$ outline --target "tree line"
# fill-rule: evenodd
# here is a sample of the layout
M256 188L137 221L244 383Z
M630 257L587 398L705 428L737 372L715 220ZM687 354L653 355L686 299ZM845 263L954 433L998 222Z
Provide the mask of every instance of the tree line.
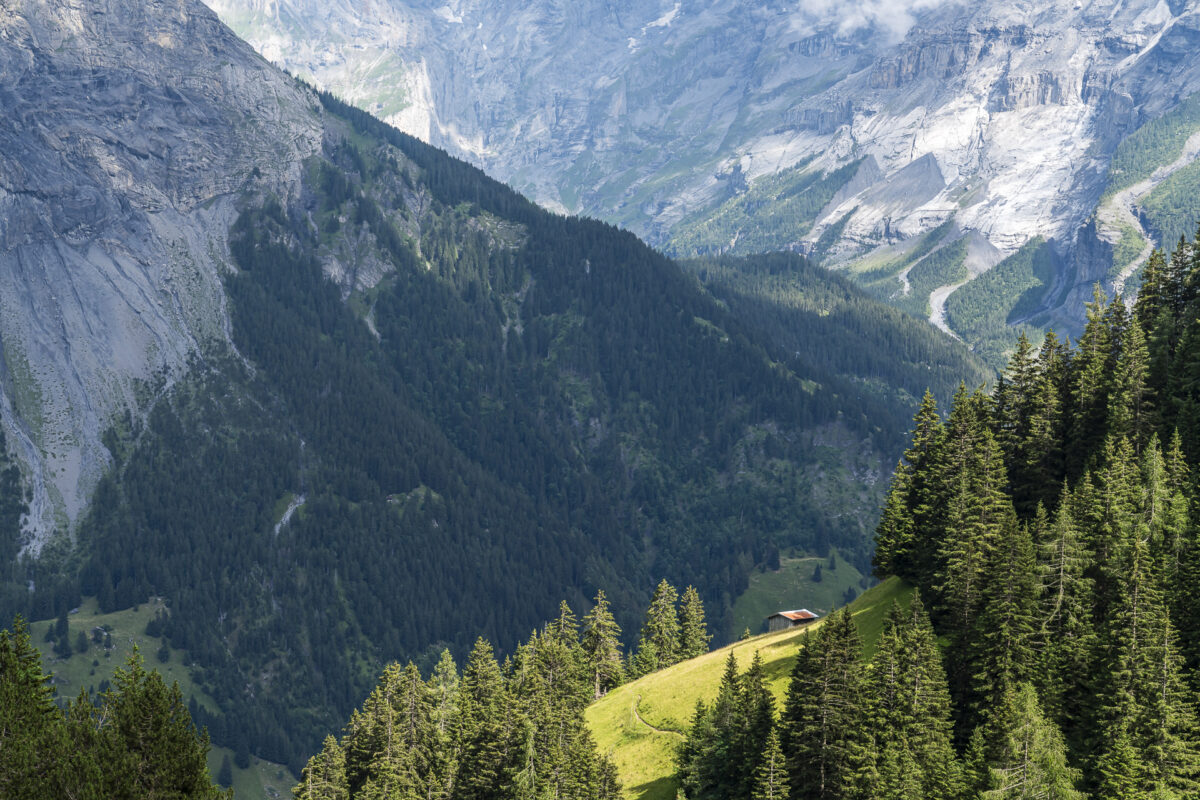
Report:
M582 716L587 705L627 679L707 651L709 638L699 595L690 585L681 598L666 580L659 583L645 617L636 653L624 656L620 628L602 590L580 624L567 602L561 603L558 617L540 628L500 664L490 643L478 638L460 671L450 652L444 649L427 679L414 663L387 665L370 697L352 715L341 737L327 736L321 751L309 760L293 793L298 800L440 797L448 800L562 798L615 800L621 796L614 764L597 752Z

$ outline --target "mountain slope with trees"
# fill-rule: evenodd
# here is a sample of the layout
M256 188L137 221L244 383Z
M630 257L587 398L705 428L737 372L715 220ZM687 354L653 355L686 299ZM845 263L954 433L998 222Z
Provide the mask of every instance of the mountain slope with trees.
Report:
M219 744L299 769L324 736L370 690L383 664L399 658L430 668L444 647L463 658L481 634L506 654L565 598L579 609L603 585L615 619L629 634L657 579L692 587L709 617L719 622L746 585L747 572L785 547L825 555L831 547L865 570L888 458L926 380L922 353L974 367L964 348L939 342L915 321L892 315L797 258L741 265L779 271L789 282L786 299L725 300L633 236L602 223L550 214L482 173L330 97L273 72L287 87L287 126L246 128L249 150L290 153L271 138L302 134L316 150L256 169L239 161L236 175L206 175L212 219L204 257L224 265L204 325L214 336L193 336L169 370L147 370L99 440L110 463L78 525L16 561L0 582L0 612L54 620L92 595L106 613L162 596L169 610L158 631L193 664L193 679L220 710L196 713ZM176 109L173 83L142 67L138 46L169 58L143 31L110 31L123 17L90 9L88 34L43 53L47 74L114 41L130 53L113 80L133 72L139 97ZM149 31L201 34L217 22L196 3L186 3L179 19L156 7L120 0L145 12ZM14 554L22 542L10 529L30 499L7 466L0 481L0 544ZM204 43L189 39L188 57L268 69L225 33ZM852 334L882 324L892 333L868 340ZM902 360L887 357L892 342L910 349ZM137 297L188 299L154 290ZM258 111L220 107L234 117Z
M1200 674L1195 587L1200 554L1193 461L1200 446L1193 364L1200 327L1200 250L1185 240L1170 255L1153 252L1137 302L1109 301L1097 290L1083 335L1073 347L1048 334L1038 350L1022 336L1005 374L991 395L960 388L944 419L929 395L918 412L910 446L897 468L878 532L875 570L916 585L911 606L891 611L872 656L863 654L860 631L848 613L833 614L800 647L780 713L774 713L758 663L741 672L731 660L712 704L699 706L678 750L678 781L688 798L788 797L793 798L1047 798L1115 800L1194 797L1200 789L1200 734L1196 714Z

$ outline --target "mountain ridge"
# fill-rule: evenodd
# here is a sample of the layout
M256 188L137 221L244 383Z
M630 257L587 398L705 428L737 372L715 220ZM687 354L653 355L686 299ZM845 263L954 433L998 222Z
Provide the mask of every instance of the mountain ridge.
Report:
M1187 55L1200 37L1200 19L1195 2L904 3L893 20L872 8L821 15L811 7L643 2L618 12L596 3L565 12L548 4L497 9L477 2L426 4L387 0L352 11L300 1L214 0L212 6L263 53L415 134L485 167L549 207L591 214L628 227L678 255L794 249L849 265L881 247L920 236L952 218L1009 257L1037 235L1051 241L1062 264L1040 325L1076 333L1095 281L1112 290L1126 283L1110 272L1121 231L1089 226L1107 186L1106 167L1122 140L1200 91L1200 75ZM861 178L790 225L763 216L713 225L727 204L784 174L828 176L856 160ZM782 199L769 196L758 207L772 209ZM758 230L749 251L744 234Z

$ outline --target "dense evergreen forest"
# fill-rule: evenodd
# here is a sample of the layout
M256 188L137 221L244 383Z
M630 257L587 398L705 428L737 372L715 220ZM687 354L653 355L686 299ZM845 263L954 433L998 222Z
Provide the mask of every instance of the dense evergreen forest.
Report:
M918 322L887 311L798 258L709 262L709 277L724 269L778 277L787 292L750 298L744 286L709 290L674 263L611 225L549 214L477 170L324 95L328 130L323 153L305 164L304 192L286 202L250 192L232 232L228 292L233 348L216 343L198 355L189 376L168 391L152 381L145 395L161 397L145 416L118 421L104 440L115 460L78 531L78 548L17 564L0 588L0 613L55 619L93 595L106 613L164 596L171 612L157 626L173 648L185 650L197 682L222 712L195 711L216 742L300 769L323 737L368 692L384 662L409 659L428 671L444 647L462 659L481 635L506 654L565 598L579 608L603 585L616 618L631 634L657 580L692 586L709 614L719 619L746 586L748 572L788 547L824 555L831 547L866 570L877 501L855 475L883 471L923 385L952 391L948 370L931 375L926 363L972 364L964 348L939 342ZM24 498L12 471L0 463L0 547L15 551ZM675 657L639 647L644 671Z
M823 390L812 398L813 404L839 407L852 397L858 403L873 401L867 411L876 421L890 453L903 448L903 436L918 398L927 390L947 401L962 380L974 386L994 378L979 360L964 355L964 348L927 324L908 319L900 309L875 301L849 279L821 268L792 253L775 253L746 258L705 258L679 262L684 270L696 276L743 323L750 327L760 340L775 343L797 366L797 372L820 382Z
M114 687L94 697L83 691L63 708L56 701L36 648L31 644L27 630L18 617L13 631L0 630L0 796L9 800L48 800L55 797L74 800L113 800L117 798L171 798L175 800L216 800L233 795L212 785L205 760L209 749L207 735L196 729L177 685L167 686L158 672L145 670L137 653L115 674Z
M645 614L636 652L623 653L621 631L601 590L580 625L568 604L562 602L557 618L541 627L500 665L490 644L482 638L474 643L461 674L449 651L443 651L427 679L414 663L387 665L366 702L352 714L341 738L328 735L320 752L309 760L293 793L297 800L312 800L438 797L454 800L480 798L523 800L537 798L588 798L592 800L616 800L622 796L614 764L597 750L582 718L585 707L628 678L634 678L707 652L709 640L702 602L693 586L681 596L667 581L661 581Z
M1184 242L1169 258L1154 253L1132 311L1120 298L1108 303L1098 292L1082 336L1072 347L1049 333L1038 349L1021 336L1007 371L991 395L960 388L944 419L929 395L917 415L911 443L897 467L877 536L876 574L901 576L919 588L910 610L893 609L873 658L865 662L852 618L840 611L805 639L779 719L755 665L740 676L732 661L716 700L698 709L679 757L681 785L690 800L714 798L1082 798L1136 800L1196 797L1200 789L1200 735L1196 715L1200 676L1200 519L1194 463L1200 451L1200 251Z

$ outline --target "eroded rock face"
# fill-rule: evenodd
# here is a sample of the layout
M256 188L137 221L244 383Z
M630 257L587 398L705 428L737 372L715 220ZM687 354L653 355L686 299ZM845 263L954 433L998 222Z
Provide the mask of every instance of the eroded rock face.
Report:
M675 225L730 193L732 173L743 183L806 161L826 170L859 158L874 171L859 193L840 193L796 249L815 243L827 227L855 208L834 251L848 257L889 241L922 233L953 215L962 228L979 232L1006 255L1039 234L1069 252L1097 206L1111 150L1138 125L1200 88L1196 53L1197 3L1156 0L1059 0L1055 2L916 0L884 4L771 3L647 0L631 3L492 0L376 0L360 3L295 0L209 0L212 7L270 58L321 83L416 135L474 161L547 205L623 223L658 244L669 243ZM922 167L921 191L904 199L886 186L926 157L934 160L941 185L928 192L931 171Z
M155 395L174 381L207 342L225 340L228 326L221 278L236 196L249 186L285 197L298 186L301 160L319 150L322 132L313 99L231 34L199 0L0 0L0 307L0 421L21 462L32 493L27 547L36 553L54 530L71 528L110 457L100 437L127 410L136 418Z

